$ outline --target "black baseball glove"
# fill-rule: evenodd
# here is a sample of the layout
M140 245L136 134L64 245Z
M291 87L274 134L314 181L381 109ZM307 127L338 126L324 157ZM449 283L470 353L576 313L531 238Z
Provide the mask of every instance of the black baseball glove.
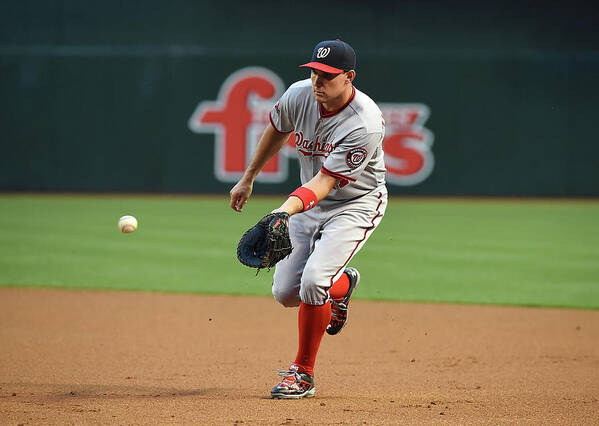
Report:
M284 212L271 213L263 217L256 225L251 228L244 234L239 242L237 249L237 256L240 262L245 265L254 268L270 268L290 254L292 250L292 246L289 234L289 214Z

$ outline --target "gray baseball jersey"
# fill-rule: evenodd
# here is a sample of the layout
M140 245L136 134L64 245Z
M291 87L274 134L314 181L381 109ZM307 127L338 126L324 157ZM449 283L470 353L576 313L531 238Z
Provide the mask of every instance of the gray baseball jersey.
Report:
M334 112L326 112L314 98L311 81L307 79L295 83L287 90L269 113L272 126L281 133L294 132L296 150L300 162L302 185L312 179L319 171L339 179L337 186L311 210L292 216L290 220L290 235L294 249L290 256L276 265L272 292L276 299L285 306L297 306L301 301L314 305L321 305L327 301L329 288L341 275L346 265L361 248L381 221L387 205L387 191L385 185L385 170L382 146L384 135L384 123L381 111L367 95L354 88L350 99L342 108Z
M384 134L384 123L381 111L367 95L354 88L352 95L346 105L336 112L328 113L315 101L310 78L295 83L286 91L271 111L270 117L272 125L280 132L294 132L296 149L301 168L301 181L303 185L313 178L319 171L340 179L339 187L333 190L322 202L350 200L363 195L385 184L385 169L382 146Z

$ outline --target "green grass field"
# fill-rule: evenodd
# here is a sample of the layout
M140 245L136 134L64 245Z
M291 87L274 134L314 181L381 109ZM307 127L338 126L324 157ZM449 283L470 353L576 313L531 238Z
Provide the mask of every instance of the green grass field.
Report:
M382 224L352 263L360 269L363 279L355 295L362 299L446 302L599 308L599 201L417 199L395 197L391 201ZM242 215L228 208L228 197L129 196L3 195L0 199L0 286L28 286L260 295L270 295L272 272L263 271L256 277L255 272L241 265L234 256L239 236L264 214L280 204L282 197L252 199ZM119 232L116 224L119 217L126 214L136 215L140 223L139 231L128 235Z

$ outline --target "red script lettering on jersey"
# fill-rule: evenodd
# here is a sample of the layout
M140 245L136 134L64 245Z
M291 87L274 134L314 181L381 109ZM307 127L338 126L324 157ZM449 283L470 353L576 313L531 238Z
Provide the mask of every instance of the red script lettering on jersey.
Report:
M294 137L293 144L297 149L298 152L306 156L322 156L326 158L332 152L333 148L332 144L323 140L322 141L318 135L314 141L311 141L304 138L303 132L295 132Z

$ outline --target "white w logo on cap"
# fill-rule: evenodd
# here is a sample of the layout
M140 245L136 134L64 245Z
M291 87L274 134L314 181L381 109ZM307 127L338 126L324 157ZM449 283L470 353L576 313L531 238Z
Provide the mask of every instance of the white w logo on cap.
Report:
M330 52L330 47L320 47L317 52L316 58L325 58Z

